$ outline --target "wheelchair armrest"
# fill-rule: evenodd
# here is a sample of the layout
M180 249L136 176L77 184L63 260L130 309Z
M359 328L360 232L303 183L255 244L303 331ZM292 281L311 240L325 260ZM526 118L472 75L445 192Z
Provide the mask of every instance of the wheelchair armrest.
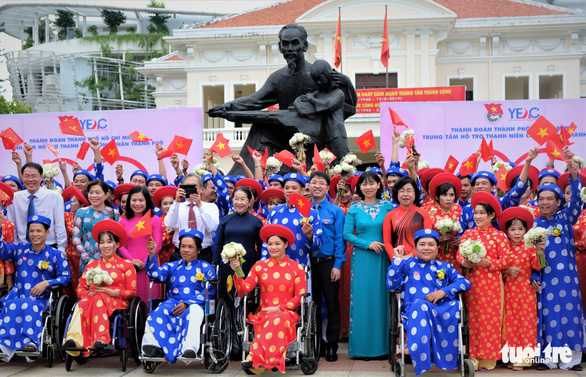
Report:
M311 296L311 293L305 293L301 294L302 297L307 298Z

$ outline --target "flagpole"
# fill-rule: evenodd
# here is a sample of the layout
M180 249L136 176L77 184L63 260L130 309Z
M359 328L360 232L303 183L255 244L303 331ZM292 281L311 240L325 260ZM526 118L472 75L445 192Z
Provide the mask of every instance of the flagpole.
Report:
M386 86L387 90L389 88L389 84L388 69L388 64L387 64L385 76L386 84ZM387 17L387 5L385 5L385 17ZM386 19L384 20L386 21ZM386 22L384 23L386 24Z
M340 73L343 73L343 61L342 56L343 56L342 52L341 35L341 7L338 7L339 12L340 28L340 65Z

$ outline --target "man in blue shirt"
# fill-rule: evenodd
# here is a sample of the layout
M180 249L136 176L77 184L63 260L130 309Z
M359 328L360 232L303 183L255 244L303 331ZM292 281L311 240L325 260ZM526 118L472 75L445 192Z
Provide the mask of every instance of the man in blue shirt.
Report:
M321 247L311 253L312 289L314 300L318 307L317 314L318 334L322 334L322 324L320 307L323 295L328 317L326 333L326 360L331 362L337 360L337 353L340 328L340 306L338 298L339 282L341 275L341 268L346 259L345 252L345 244L343 240L343 231L345 218L343 210L326 199L330 183L330 178L325 172L316 171L310 175L309 189L312 196L313 208L318 212L322 227L322 242Z

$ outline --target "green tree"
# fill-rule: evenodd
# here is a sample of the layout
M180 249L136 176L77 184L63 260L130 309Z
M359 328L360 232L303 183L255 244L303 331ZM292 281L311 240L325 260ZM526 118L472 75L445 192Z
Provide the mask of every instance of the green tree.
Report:
M89 33L93 36L97 36L98 34L98 29L96 25L92 25L87 28L88 33Z
M6 100L5 96L0 96L0 114L14 114L31 113L32 109L28 106L22 105L21 103L14 99L10 102Z
M57 15L55 21L55 25L60 28L58 35L59 39L62 40L67 38L67 29L75 27L75 23L74 14L69 11L57 10Z
M104 22L110 29L110 34L116 34L119 26L126 21L126 16L120 11L112 11L105 9L101 10L102 18Z
M152 34L168 34L170 33L169 29L166 24L166 22L171 16L167 14L155 13L154 15L149 17L151 24L147 28L148 32ZM161 9L165 8L165 4L162 2L157 2L156 0L152 0L146 7L153 8L157 8Z

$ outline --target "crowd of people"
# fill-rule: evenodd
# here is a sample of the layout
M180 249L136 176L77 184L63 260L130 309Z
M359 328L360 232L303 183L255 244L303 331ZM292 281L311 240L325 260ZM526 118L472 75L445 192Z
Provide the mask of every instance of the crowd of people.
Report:
M477 370L494 370L503 347L566 347L572 350L568 360L541 360L537 369L579 369L586 338L583 298L586 293L586 208L580 193L586 178L567 146L565 173L557 171L551 159L542 170L532 164L539 152L533 148L519 167L507 161L506 190L497 189L493 156L490 169L463 176L437 168L421 168L417 153L408 154L402 166L398 159L399 134L395 130L390 164L380 152L376 154L376 165L350 175L334 174L334 166L327 160L323 169L294 158L291 173L268 168L260 153L253 152L254 172L237 156L232 158L245 172L240 176L221 175L211 151L204 153L204 162L190 172L188 161L171 156L172 173L168 175L162 162L156 175L139 170L127 174L119 164L115 168L117 182L104 179L99 141L90 141L95 160L92 172L73 165L71 180L66 163L58 163L62 177L48 177L45 166L33 162L32 149L25 142L23 166L19 152L12 152L17 170L1 178L1 203L0 282L9 288L0 305L0 350L7 361L18 349L37 349L40 344L40 314L48 303L48 288L59 284L77 303L63 344L69 348L105 348L110 342L108 319L115 309L127 309L133 296L149 301L149 277L167 285L156 287L151 297L167 299L149 315L141 350L147 357L164 357L172 364L180 357L195 358L199 347L206 281L220 279L208 294L233 298L260 286L260 308L249 316L256 334L247 358L241 361L245 367L284 370L289 357L286 346L295 339L295 325L302 296L309 292L318 307L318 333L322 335L321 351L329 363L338 360L338 343L348 341L348 355L367 360L389 357L389 298L399 292L406 329L406 352L419 375L433 366L453 370L457 364L458 293L463 294L469 325L469 356ZM223 248L230 243L239 243L246 251L246 258L223 261ZM534 227L544 228L548 233L532 246L524 237ZM303 216L292 198L301 195L311 202L310 215ZM133 237L149 214L151 233ZM532 365L533 360L518 360L507 365L517 371ZM462 251L475 244L485 251L475 257ZM99 270L110 276L95 283L95 273ZM153 158L159 157L164 148L157 144Z

